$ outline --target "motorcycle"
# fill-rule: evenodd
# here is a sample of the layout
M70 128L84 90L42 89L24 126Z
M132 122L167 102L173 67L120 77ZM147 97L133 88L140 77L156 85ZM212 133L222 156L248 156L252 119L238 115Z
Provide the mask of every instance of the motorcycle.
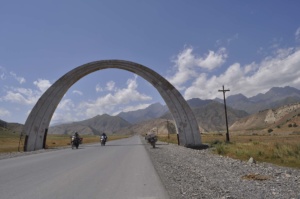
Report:
M101 146L105 146L106 141L106 137L105 136L101 136L100 140Z
M157 136L153 135L148 135L146 138L150 144L151 144L154 149L155 147L155 145L157 141Z
M81 141L80 138L76 138L75 136L72 136L71 141L71 145L72 149L76 148L77 150Z

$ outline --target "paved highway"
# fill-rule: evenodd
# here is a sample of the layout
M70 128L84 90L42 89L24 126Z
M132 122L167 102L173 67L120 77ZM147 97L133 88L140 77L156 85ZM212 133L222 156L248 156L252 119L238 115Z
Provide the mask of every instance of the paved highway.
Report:
M108 141L106 146L100 146L100 144L82 145L77 149L64 149L48 152L0 160L0 199L7 199L97 199L160 199L169 198L150 160L145 148L151 146L142 144L138 135L127 139L112 141Z

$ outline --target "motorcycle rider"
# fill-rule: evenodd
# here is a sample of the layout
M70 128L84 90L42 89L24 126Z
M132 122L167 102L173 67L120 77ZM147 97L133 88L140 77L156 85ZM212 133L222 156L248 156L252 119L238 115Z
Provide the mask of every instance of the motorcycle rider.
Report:
M101 136L102 138L103 136L105 143L107 140L107 135L103 132Z
M79 136L78 132L75 132L74 136L76 137L74 138L79 138Z
M74 145L77 149L80 143L80 138L78 132L74 132L76 133L72 136L71 141L72 149L73 149Z

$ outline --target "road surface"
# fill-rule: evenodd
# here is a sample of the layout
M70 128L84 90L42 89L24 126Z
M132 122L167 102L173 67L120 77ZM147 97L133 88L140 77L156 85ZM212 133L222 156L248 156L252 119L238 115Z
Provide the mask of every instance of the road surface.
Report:
M0 199L96 199L160 199L169 198L150 160L145 148L151 146L142 144L138 135L130 138L113 141L108 141L106 146L100 146L100 144L82 145L77 149L65 149L0 160Z

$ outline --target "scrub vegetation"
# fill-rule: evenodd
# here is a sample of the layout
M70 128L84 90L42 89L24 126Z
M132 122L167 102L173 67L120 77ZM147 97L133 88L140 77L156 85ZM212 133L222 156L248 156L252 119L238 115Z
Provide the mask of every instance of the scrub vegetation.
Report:
M20 134L12 131L8 129L0 127L0 153L7 152L16 152L19 150ZM69 135L48 135L47 138L46 144L46 148L49 148L62 147L70 145L70 140L71 140ZM83 140L83 144L94 143L99 143L100 141L100 137L95 135L82 135ZM108 135L108 141L116 140L117 139L121 139L129 137L128 135ZM20 151L23 151L23 139L21 143Z
M211 147L213 152L220 155L242 160L248 161L251 156L258 162L265 162L272 163L277 165L298 168L300 169L300 135L238 135L230 136L230 143L225 143L225 136L218 134L220 135L213 134L215 135L202 135L202 142L207 144ZM159 140L163 141L177 144L177 139L176 135L170 135L170 139L166 136L159 136Z

